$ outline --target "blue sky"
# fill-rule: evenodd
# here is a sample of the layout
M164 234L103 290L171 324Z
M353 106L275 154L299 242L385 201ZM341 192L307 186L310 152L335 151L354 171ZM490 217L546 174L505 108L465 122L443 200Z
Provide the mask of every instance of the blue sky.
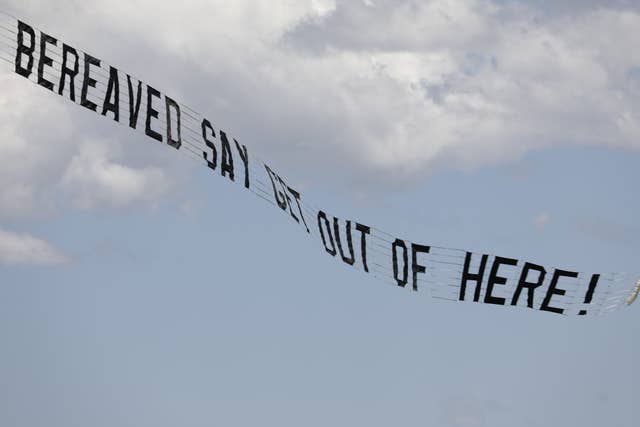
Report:
M3 152L0 199L0 335L4 349L0 362L0 423L13 426L48 426L363 425L452 426L635 425L633 409L638 396L638 307L600 317L572 318L509 308L443 302L375 281L327 257L322 246L299 231L281 212L174 152L76 107L7 72L1 73ZM638 60L632 47L640 17L633 5L592 2L555 9L541 2L431 2L425 10L410 2L284 2L276 7L249 1L220 11L213 29L210 6L191 1L165 12L97 1L89 7L70 1L53 6L42 2L7 2L9 11L152 82L219 121L304 191L304 195L327 209L418 241L502 254L580 270L637 271L640 203L637 199ZM189 19L193 27L171 27L175 19ZM422 28L426 20L437 30L435 34ZM377 39L383 21L388 31ZM518 44L514 34L528 34Z

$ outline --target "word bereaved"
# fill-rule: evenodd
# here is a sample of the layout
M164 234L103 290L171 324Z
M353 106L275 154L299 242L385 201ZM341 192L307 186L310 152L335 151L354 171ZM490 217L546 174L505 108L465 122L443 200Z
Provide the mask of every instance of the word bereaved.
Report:
M106 72L101 67L102 61L86 53L80 55L75 48L63 43L60 68L54 67L53 48L58 47L58 40L41 31L36 32L32 26L18 20L17 37L17 46L15 60L15 72L29 79L35 71L38 84L45 88L62 96L66 92L71 101L76 102L77 87L80 88L80 105L94 112L100 111L102 115L111 115L116 122L120 122L121 114L120 96L121 74L116 68L109 66L107 87L101 99L97 98L102 94L96 89L97 77L100 72ZM153 139L179 149L182 144L181 110L178 103L149 85L144 85L146 98L145 121L145 134ZM126 74L128 101L129 127L137 129L142 97L142 82L133 83L131 76ZM156 128L160 112L158 108L164 108L164 132L160 133Z

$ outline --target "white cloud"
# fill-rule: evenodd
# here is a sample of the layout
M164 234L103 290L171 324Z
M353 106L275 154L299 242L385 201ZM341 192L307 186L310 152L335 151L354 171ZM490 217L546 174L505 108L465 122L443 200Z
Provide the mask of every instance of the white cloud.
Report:
M28 234L20 234L0 229L0 264L11 265L53 265L65 263L69 261L68 257L45 241L32 236Z
M378 1L281 0L185 1L162 6L151 0L103 2L15 2L13 9L79 47L98 53L105 59L141 76L199 109L265 157L289 168L324 168L328 165L342 179L350 174L368 190L381 183L402 184L418 179L437 167L472 168L516 158L530 150L561 144L582 144L640 149L640 52L635 46L640 33L640 11L626 2L575 2L564 8L536 7L538 3L488 0ZM100 178L94 176L94 183L119 188L120 201L139 200L140 190L129 195L115 179L130 177L140 184L159 174L143 166L134 174L103 164ZM28 202L29 186L13 191ZM52 129L43 118L42 129Z
M16 218L41 210L51 203L51 192L43 190L48 184L57 180L59 170L66 161L70 151L71 122L67 110L57 100L30 83L18 84L23 82L13 75L0 74L0 90L3 95L0 99L0 218L7 217Z
M335 11L337 5L335 0L312 0L311 3L312 7L319 17L325 16Z
M123 207L138 202L153 202L161 198L169 190L169 182L164 173L159 167L147 166L140 168L133 168L114 162L111 154L107 151L108 143L99 142L87 142L80 147L79 151L71 160L62 178L62 187L71 194L72 201L77 207L85 209L103 206Z
M637 125L640 121L639 93L628 73L640 64L640 58L633 48L634 40L640 33L640 16L637 12L601 9L544 21L535 19L535 12L516 14L496 6L485 8L487 2L468 0L462 1L404 2L400 5L387 1L376 10L351 3L322 24L302 24L288 39L301 51L311 48L316 52L311 67L339 61L319 84L324 94L345 90L348 102L325 102L335 108L345 108L343 115L349 118L350 137L342 140L357 146L365 161L384 171L408 171L412 176L442 160L464 167L473 167L509 159L531 149L562 143L609 145L639 148ZM305 78L305 71L296 73L296 77Z
M17 219L47 216L67 205L66 196L70 196L74 204L83 208L112 206L119 207L135 204L154 204L165 196L170 189L166 173L173 168L174 153L160 147L139 144L134 134L115 129L127 138L115 139L112 125L45 91L41 88L13 74L0 74L0 91L4 94L0 99L0 219ZM123 157L121 162L113 162L114 157ZM126 156L122 154L126 144ZM103 134L107 128L108 138ZM136 162L136 168L129 165Z

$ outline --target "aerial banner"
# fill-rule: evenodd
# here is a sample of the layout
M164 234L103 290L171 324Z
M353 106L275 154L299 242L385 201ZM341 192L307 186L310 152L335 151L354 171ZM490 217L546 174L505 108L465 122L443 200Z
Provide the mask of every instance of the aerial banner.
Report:
M228 131L219 127L216 121L206 117L163 91L29 24L7 14L0 13L0 61L5 68L50 92L120 125L145 135L159 145L165 145L194 159L209 169L210 173L258 197L286 215L302 234L315 241L326 255L378 280L403 288L424 293L437 299L501 306L518 307L563 315L600 315L633 303L640 291L640 274L581 272L541 265L516 258L431 245L427 242L400 237L354 219L336 215L309 202L298 188L270 165L256 156L244 143L232 137Z

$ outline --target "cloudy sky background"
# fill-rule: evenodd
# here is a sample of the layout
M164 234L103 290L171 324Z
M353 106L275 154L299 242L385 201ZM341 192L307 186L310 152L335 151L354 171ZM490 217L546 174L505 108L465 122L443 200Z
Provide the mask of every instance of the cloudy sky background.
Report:
M440 303L374 282L328 259L272 208L167 149L74 106L9 72L6 66L0 78L0 335L7 350L0 362L0 422L12 426L137 425L382 425L507 426L568 425L636 425L632 411L638 396L638 309L594 319L563 319L540 313ZM2 9L153 84L208 116L273 165L322 207L417 241L498 253L581 270L637 271L640 161L640 3L628 1L278 1L187 1L172 3L146 1L22 1L3 1Z

